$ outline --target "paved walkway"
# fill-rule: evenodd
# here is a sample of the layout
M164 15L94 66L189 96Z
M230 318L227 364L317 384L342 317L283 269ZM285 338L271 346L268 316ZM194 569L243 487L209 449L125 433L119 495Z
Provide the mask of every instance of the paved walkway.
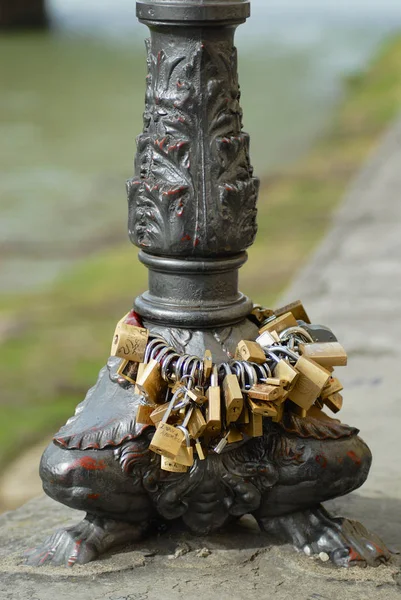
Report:
M384 538L389 545L401 551L401 120L389 132L376 154L363 170L347 196L326 239L287 293L283 301L301 298L313 320L331 326L350 354L349 367L338 373L345 386L345 406L341 419L359 427L375 455L371 477L360 493L336 501L331 505L347 516L358 518ZM0 517L0 599L15 600L26 597L44 600L75 598L79 600L155 600L192 599L205 600L218 594L221 599L242 600L247 597L307 600L318 598L329 600L395 599L400 597L401 576L396 566L359 570L338 570L294 553L288 548L263 549L263 542L251 523L231 537L222 535L202 540L189 539L184 547L185 556L170 560L165 559L181 542L175 538L166 537L141 544L134 550L91 565L75 569L66 580L66 571L43 569L39 572L18 565L16 557L23 547L34 544L56 525L72 519L77 521L77 515L47 499L37 499L19 510ZM195 553L206 545L212 553L202 558Z

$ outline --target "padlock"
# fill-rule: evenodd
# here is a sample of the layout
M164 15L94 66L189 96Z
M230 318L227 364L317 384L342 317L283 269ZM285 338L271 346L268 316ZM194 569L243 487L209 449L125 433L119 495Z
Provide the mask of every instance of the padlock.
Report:
M260 305L254 305L253 309L252 309L251 313L259 323L261 323L267 319L274 315L274 313L271 309L265 308Z
M174 408L180 393L181 393L179 389L173 396L170 401L168 410L165 413L162 420L159 424L149 446L150 450L154 452L165 456L171 459L175 460L176 457L184 440L185 436L182 430L167 423L169 417Z
M251 387L247 393L250 398L261 401L269 402L276 401L284 397L285 393L284 388L280 386L269 385L264 383L260 383L255 385Z
M283 315L289 312L291 312L294 317L297 321L300 320L304 321L306 323L311 323L309 318L301 301L297 300L278 309L274 310L274 314L278 317Z
M318 420L325 421L331 421L338 422L338 420L334 419L328 415L324 412L315 404L308 411L308 417L311 417Z
M307 331L315 343L334 342L338 341L331 329L325 326L317 324L310 324L300 320L299 324L303 329Z
M243 431L250 437L259 437L263 435L263 416L259 414L253 413L251 411L250 416L249 423L242 427Z
M163 379L161 375L161 368L159 363L156 360L152 359L143 367L139 367L141 373L138 373L136 385L135 389L135 393L144 395L149 402L149 403L162 404L164 403L167 389L167 384Z
M205 460L205 453L203 448L200 442L198 441L196 441L195 446L196 451L199 459L201 460Z
M275 417L279 414L277 408L271 401L270 403L251 399L248 399L249 406L252 413L266 417Z
M323 399L328 397L343 390L343 387L339 380L335 377L330 377L327 384L326 385L323 389L320 395L320 398Z
M325 342L323 343L300 343L298 347L301 355L305 357L313 360L318 364L324 367L346 366L347 362L347 354L342 345L337 342Z
M230 431L229 430L219 442L214 449L213 449L216 454L221 454L228 444L228 437L230 433Z
M267 385L282 387L285 387L288 383L285 379L281 379L276 377L271 377L263 379L263 383Z
M144 359L146 348L148 342L149 332L147 329L130 325L124 322L126 316L117 323L117 324L113 338L111 349L111 356L117 356L124 359L139 363L143 361Z
M241 360L251 362L258 364L262 364L266 362L266 356L262 348L258 343L253 341L241 340L238 344L236 350L234 358L237 360Z
M199 387L195 387L195 388L188 389L186 393L188 398L189 398L195 403L199 406L201 406L207 401L207 397Z
M245 425L249 423L250 421L249 410L246 402L244 402L244 406L239 418L237 419L236 424L239 425Z
M212 354L210 350L206 349L204 355L203 367L204 369L204 377L207 382L208 382L211 376L213 367L213 363Z
M136 414L136 422L142 424L151 425L155 424L151 418L151 413L154 411L155 407L154 405L147 404L145 399L142 400L144 401L140 401Z
M296 404L292 402L289 402L287 405L290 411L298 416L302 418L305 418L307 415L308 411Z
M289 392L295 385L299 377L298 371L293 367L284 359L279 359L274 369L274 376L279 379L285 382L284 387Z
M298 371L299 375L293 388L290 392L288 396L290 400L303 409L308 410L314 403L319 396L323 388L329 379L330 373L325 369L310 359L301 356L294 367Z
M203 433L206 428L206 422L202 413L200 409L195 406L188 421L187 427L190 435L192 439L196 439L200 437Z
M226 372L227 372L223 381L223 390L225 402L226 414L226 423L228 424L236 421L239 417L242 411L244 403L241 389L236 375L231 373L227 364Z
M343 396L339 393L337 392L323 399L324 404L333 412L336 413L340 411L343 405Z
M170 459L165 456L161 456L161 469L165 471L176 473L184 473L188 471L188 467L181 465Z
M270 331L266 331L260 335L256 338L256 342L264 349L266 349L274 345L275 344L280 343L280 339L278 335L275 331L269 332Z
M221 393L218 381L218 376L217 367L214 367L212 371L211 379L211 383L206 393L207 394L208 402L206 409L206 431L211 437L219 435L221 428Z
M190 436L185 424L176 428L183 432L184 437L184 441L181 445L178 453L174 461L178 464L183 465L187 467L192 467L194 460L193 453L193 449L190 442Z
M164 416L166 412L169 408L170 403L168 401L167 403L160 405L159 405L155 408L153 410L150 415L150 418L153 424L157 426L160 421L162 421ZM171 420L173 415L171 413L169 419L171 423ZM177 416L176 419L174 420L177 420Z
M122 377L131 384L135 384L137 379L138 373L139 364L143 364L122 359L120 364L117 370L117 374Z
M279 402L275 402L273 403L277 410L277 415L272 416L272 421L276 423L278 423L282 421L284 413L285 407L285 403L284 403L280 401Z
M229 431L229 433L227 437L227 440L228 444L236 443L242 441L243 439L243 434L234 426L232 426Z
M267 331L270 332L275 331L278 335L282 331L290 327L296 326L298 325L297 321L291 312L288 312L270 321L260 329L259 334L260 335Z

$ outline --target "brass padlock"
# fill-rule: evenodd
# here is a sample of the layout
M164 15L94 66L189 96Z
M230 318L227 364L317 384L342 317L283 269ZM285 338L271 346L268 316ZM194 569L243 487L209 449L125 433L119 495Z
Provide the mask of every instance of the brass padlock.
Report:
M169 408L165 413L162 420L159 424L149 446L150 450L154 452L165 456L171 459L175 460L176 457L184 440L185 436L183 431L177 427L168 424L167 421L175 406L178 397L181 392L177 391L170 400Z
M157 425L158 423L162 421L164 416L166 412L169 408L170 403L168 401L167 403L160 405L158 405L155 409L153 406L153 410L150 415L150 418L153 424ZM170 420L172 416L171 413L169 418Z
M241 360L251 362L258 364L262 364L266 362L266 356L262 348L258 343L253 341L241 340L238 344L236 350L234 358L237 360Z
M251 411L250 416L249 423L245 425L242 429L248 436L253 437L259 437L263 435L263 416L259 414L253 413Z
M249 423L250 421L249 410L246 402L244 402L244 406L239 418L237 419L236 424L239 425L245 425Z
M283 398L285 394L284 388L280 386L270 385L263 383L252 385L248 393L249 398L256 399L256 400L269 402L276 401Z
M184 473L188 471L188 467L181 465L170 459L164 456L161 456L161 469L165 471L176 473Z
M229 431L229 433L227 437L227 440L228 444L236 443L242 441L243 439L243 434L234 426L232 426Z
M151 414L154 410L156 406L148 404L145 402L140 401L136 414L136 422L142 424L151 425L155 424L151 418Z
M296 370L300 373L293 388L290 392L288 396L290 400L303 409L308 410L314 403L319 396L323 388L329 380L330 373L322 367L313 361L301 355L295 366Z
M278 423L282 421L284 413L285 407L285 403L278 401L280 402L274 402L274 406L276 407L277 411L277 415L273 416L272 417L272 421Z
M207 397L202 390L197 387L189 389L187 389L186 394L188 398L189 398L195 403L199 406L201 406L207 401Z
M260 335L267 331L270 332L275 331L278 335L282 331L290 327L298 326L297 321L291 312L288 312L270 321L264 326L260 329L259 334Z
M343 396L339 393L337 392L323 399L324 404L333 412L336 413L340 411L343 405Z
M299 343L299 351L302 356L312 359L318 364L324 367L347 366L347 354L342 345L338 342L324 342L322 343Z
M138 373L139 364L143 364L141 363L134 362L127 360L122 359L120 364L117 370L118 375L123 378L131 384L135 384L137 379Z
M308 411L296 404L292 402L290 402L289 405L289 410L293 413L297 415L302 418L304 418L307 416L308 412Z
M242 392L236 375L228 372L223 381L223 390L225 402L226 413L226 423L228 424L236 421L239 417L243 409L244 402Z
M188 421L187 427L190 435L192 439L196 439L200 437L203 433L206 428L207 424L203 415L199 408L195 407Z
M263 307L260 305L254 305L254 306L251 312L251 316L252 314L260 324L261 323L267 319L274 315L274 312L270 309Z
M135 393L144 395L147 400L151 403L157 404L161 404L165 402L167 388L167 384L163 379L161 375L161 368L159 363L156 360L152 359L143 367L139 366L140 372L138 373L135 390Z
M213 362L212 355L211 351L207 349L204 354L203 369L204 367L204 377L207 382L208 382L211 376L213 367Z
M304 306L300 300L297 300L280 308L275 310L274 313L277 317L281 316L286 313L291 312L296 320L301 320L305 322L310 324L311 322L308 315L305 310Z
M149 331L144 328L131 325L124 322L126 317L123 317L123 319L119 321L116 327L111 348L111 356L117 356L124 359L139 363L144 360L145 353L149 335Z
M200 442L198 441L196 441L195 446L196 451L199 459L201 460L205 460L205 453L203 448Z
M274 369L274 376L279 379L285 382L284 388L289 391L294 387L299 377L298 371L293 367L284 359L280 359L277 363Z
M331 417L321 410L318 406L314 405L308 410L308 416L322 421L331 421L338 422L338 420L336 420Z
M211 384L206 393L207 394L208 402L206 410L206 431L211 437L219 435L221 428L221 391L218 382L218 378L217 367L214 366L211 377Z
M323 389L321 393L320 398L323 399L328 397L343 390L343 387L339 380L335 377L330 377L329 381Z
M187 467L192 467L193 463L194 463L193 450L190 443L190 438L188 430L187 431L186 426L182 425L177 427L177 429L181 430L184 436L184 442L182 443L178 453L175 458L175 462L176 462Z
M277 407L271 402L271 403L250 399L248 399L249 405L252 413L266 417L277 417L278 413Z

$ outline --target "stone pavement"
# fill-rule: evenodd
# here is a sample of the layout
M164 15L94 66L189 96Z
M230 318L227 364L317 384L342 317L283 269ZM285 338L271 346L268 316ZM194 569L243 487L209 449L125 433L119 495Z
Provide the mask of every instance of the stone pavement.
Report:
M313 321L330 325L350 354L349 366L338 374L345 386L343 420L359 427L362 435L373 450L374 460L370 479L358 493L328 504L329 509L360 520L383 537L394 550L401 550L401 345L397 338L401 339L401 121L393 126L375 155L362 171L341 207L331 230L316 253L291 287L282 302L302 298ZM148 540L112 557L67 572L63 569L33 569L19 565L19 558L24 547L34 545L57 526L79 520L77 513L39 497L20 509L0 516L0 600L69 600L73 597L77 600L205 600L218 595L221 599L270 598L301 600L346 598L352 600L401 598L401 560L395 555L394 564L373 569L335 569L329 564L294 553L290 547L270 547L264 535L257 531L252 518L245 518L241 527L235 531L204 538L183 537L179 532Z

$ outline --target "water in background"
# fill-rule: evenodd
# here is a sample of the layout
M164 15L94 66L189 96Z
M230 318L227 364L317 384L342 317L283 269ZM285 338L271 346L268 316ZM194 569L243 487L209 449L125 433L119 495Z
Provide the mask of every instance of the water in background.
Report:
M0 288L3 292L24 291L50 283L75 261L106 245L122 241L126 235L126 208L123 181L131 175L135 135L140 132L144 82L144 58L143 39L147 34L146 28L136 22L134 0L49 0L48 4L54 27L54 34L0 38L0 68L4 69L0 91L0 248L4 259L0 263ZM252 0L252 19L238 29L237 43L240 53L240 76L245 127L251 134L252 160L258 174L267 173L294 159L323 131L342 92L344 76L365 66L385 36L401 26L401 6L398 0L324 0Z

